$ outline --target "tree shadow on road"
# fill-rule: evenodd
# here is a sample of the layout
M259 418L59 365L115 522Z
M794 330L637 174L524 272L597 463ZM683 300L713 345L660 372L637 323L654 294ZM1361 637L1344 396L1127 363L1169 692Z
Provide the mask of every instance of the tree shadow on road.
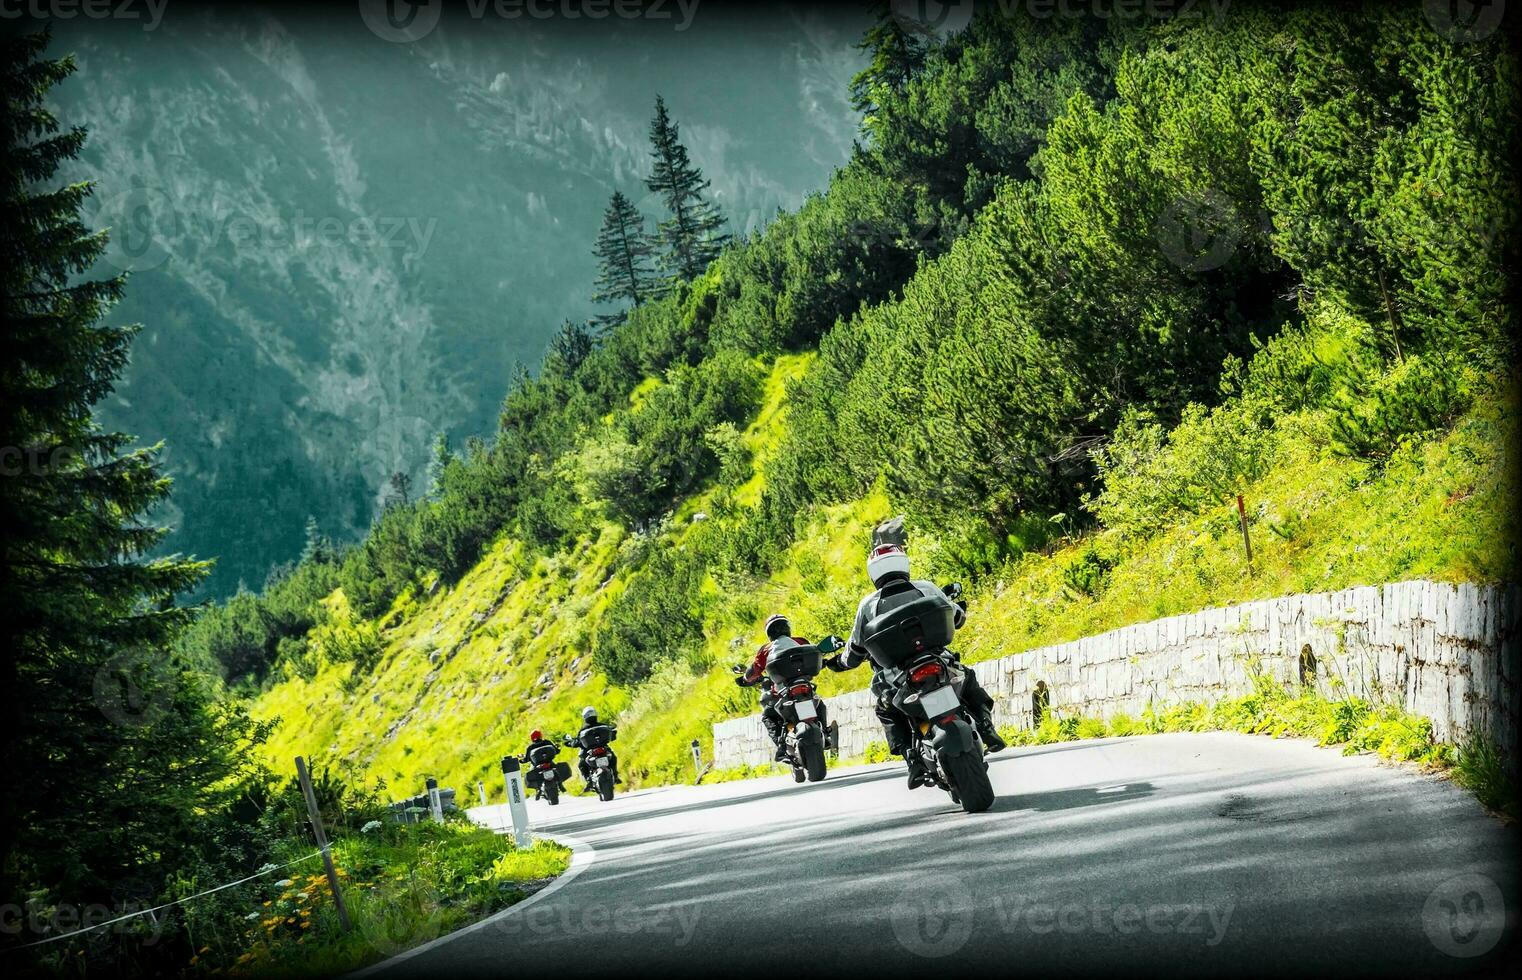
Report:
M1052 812L1101 805L1128 802L1152 795L1156 788L1150 781L1124 784L1111 784L1037 793L1009 794L999 796L988 812L997 813L1019 811Z

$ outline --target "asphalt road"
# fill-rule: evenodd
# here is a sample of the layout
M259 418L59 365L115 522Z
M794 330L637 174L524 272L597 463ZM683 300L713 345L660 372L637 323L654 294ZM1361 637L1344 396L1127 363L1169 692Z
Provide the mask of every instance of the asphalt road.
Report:
M1007 751L991 761L998 801L987 814L965 815L940 790L906 790L900 763L833 771L822 784L796 785L786 778L634 793L609 803L570 798L557 808L530 802L536 831L577 841L579 856L571 880L478 927L380 969L380 975L496 976L530 969L560 974L782 976L826 973L940 976L972 966L992 974L1100 973L1413 975L1497 972L1517 931L1516 835L1450 783L1300 742L1224 734L1192 734L1077 742ZM491 824L505 815L483 807L476 818Z

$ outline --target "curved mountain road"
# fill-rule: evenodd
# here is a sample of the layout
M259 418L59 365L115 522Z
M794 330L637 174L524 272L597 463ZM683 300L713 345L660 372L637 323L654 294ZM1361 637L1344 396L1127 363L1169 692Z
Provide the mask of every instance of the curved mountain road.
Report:
M558 809L530 802L535 831L577 839L583 865L573 879L524 907L374 971L382 975L498 975L534 964L544 972L642 974L942 974L975 964L995 973L1390 974L1494 972L1514 938L1518 901L1516 834L1448 782L1298 742L1227 734L1181 734L1076 742L1006 751L990 761L998 802L987 814L965 815L939 790L906 791L900 763L833 771L823 784L794 785L789 777L634 793L607 804L570 797ZM506 815L490 806L473 813L493 825Z

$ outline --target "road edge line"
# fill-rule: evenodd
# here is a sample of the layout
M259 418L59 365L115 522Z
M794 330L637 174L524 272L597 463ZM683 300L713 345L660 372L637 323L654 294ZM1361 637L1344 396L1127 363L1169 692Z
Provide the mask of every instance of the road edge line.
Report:
M393 967L404 961L449 943L463 936L487 927L548 897L592 866L596 858L596 849L584 840L566 835L536 835L537 839L549 840L570 848L572 852L571 860L566 870L547 886L521 901L466 926L413 948L391 956L347 974L348 980L358 980Z

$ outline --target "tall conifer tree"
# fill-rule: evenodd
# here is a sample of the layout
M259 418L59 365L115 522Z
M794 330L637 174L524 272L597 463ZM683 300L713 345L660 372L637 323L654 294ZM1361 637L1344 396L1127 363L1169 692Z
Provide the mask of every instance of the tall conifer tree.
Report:
M630 307L637 306L654 295L659 290L655 274L651 266L655 245L645 228L643 216L621 192L615 191L605 212L602 227L593 250L599 264L599 273L594 285L592 300L597 303L628 303ZM596 317L595 322L603 327L623 322L628 311L620 308L617 312Z
M100 430L91 411L124 369L134 329L99 322L123 291L124 277L88 277L106 245L106 233L88 231L78 216L92 184L58 182L59 166L77 155L87 136L82 128L63 129L45 106L48 90L75 70L71 59L46 60L46 32L0 39L0 268L0 590L4 655L0 659L0 714L4 719L0 822L6 829L0 863L0 902L16 902L25 894L77 904L111 901L113 886L186 867L224 790L211 789L236 769L227 714L215 705L207 683L171 651L172 639L189 614L173 598L202 578L208 563L146 555L166 533L143 516L168 495L169 481L158 468L155 448L131 448L129 436Z
M721 252L731 237L722 230L726 221L718 207L704 197L710 183L690 161L687 150L680 140L678 126L670 117L662 97L657 96L655 114L649 130L654 166L646 184L650 190L662 195L670 216L657 227L664 252L661 258L663 270L672 278L693 279Z

